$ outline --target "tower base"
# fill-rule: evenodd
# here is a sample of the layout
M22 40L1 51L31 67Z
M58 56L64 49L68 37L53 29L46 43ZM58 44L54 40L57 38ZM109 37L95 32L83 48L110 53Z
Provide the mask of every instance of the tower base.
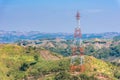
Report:
M70 65L70 72L73 73L79 73L80 75L80 73L85 71L85 66L83 65Z

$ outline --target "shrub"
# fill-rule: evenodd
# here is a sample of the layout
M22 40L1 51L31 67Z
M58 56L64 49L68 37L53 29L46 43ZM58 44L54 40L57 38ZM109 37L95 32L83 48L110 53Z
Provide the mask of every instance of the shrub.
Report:
M64 71L60 72L56 75L55 76L54 80L70 80L70 75Z
M114 76L118 79L120 79L120 72L116 72L115 74L114 72Z
M23 63L19 69L22 71L26 71L29 67L30 66L26 63Z

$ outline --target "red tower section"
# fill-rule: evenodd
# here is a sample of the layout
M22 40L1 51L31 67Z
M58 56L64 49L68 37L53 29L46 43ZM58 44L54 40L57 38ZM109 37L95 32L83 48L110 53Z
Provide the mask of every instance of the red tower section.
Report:
M75 28L74 37L75 38L81 38L82 36L80 26L80 14L81 13L77 12L76 17L77 23L77 27Z
M81 38L82 37L81 30L80 28L76 28L74 34L74 38Z

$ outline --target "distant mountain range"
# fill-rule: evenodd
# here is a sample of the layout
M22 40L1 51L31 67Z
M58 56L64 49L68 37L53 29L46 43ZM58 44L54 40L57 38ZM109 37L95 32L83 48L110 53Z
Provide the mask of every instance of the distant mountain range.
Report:
M11 31L4 31L0 30L0 43L10 43L20 40L31 40L44 39L48 39L49 38L50 39L57 38L72 39L73 39L73 34L71 33L43 33L39 31L35 31L25 32ZM83 34L83 38L82 36L83 39L98 38L114 38L112 37L120 35L120 33L116 32L106 32L104 33L97 33Z

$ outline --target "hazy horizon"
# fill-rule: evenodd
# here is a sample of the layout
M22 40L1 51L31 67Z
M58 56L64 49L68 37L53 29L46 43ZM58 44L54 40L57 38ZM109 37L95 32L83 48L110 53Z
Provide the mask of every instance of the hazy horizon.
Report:
M22 32L37 31L48 33L56 33L60 32L65 33L73 33L76 26L76 20L75 16L77 11L79 11L81 15L81 27L82 33L94 33L113 32L120 32L119 30L120 28L120 0L96 0L83 0L85 1L76 0L72 1L72 0L32 0L25 0L27 1L21 0L0 0L0 30L9 31L18 31Z
M15 32L13 31L18 32L24 33L25 32L25 33L34 32L47 33L51 33L49 34L56 33L62 33L65 34L63 33L68 34L74 34L74 32L47 32L35 31L30 30L32 31L18 31L16 30L17 31L13 30L8 30L10 31L6 30L0 30L0 31L11 32ZM95 33L96 32L89 33L85 32L87 33L81 33L84 34L96 34L109 33L120 33L120 32L101 32L97 33L99 32ZM73 31L74 31L74 30L73 29Z

